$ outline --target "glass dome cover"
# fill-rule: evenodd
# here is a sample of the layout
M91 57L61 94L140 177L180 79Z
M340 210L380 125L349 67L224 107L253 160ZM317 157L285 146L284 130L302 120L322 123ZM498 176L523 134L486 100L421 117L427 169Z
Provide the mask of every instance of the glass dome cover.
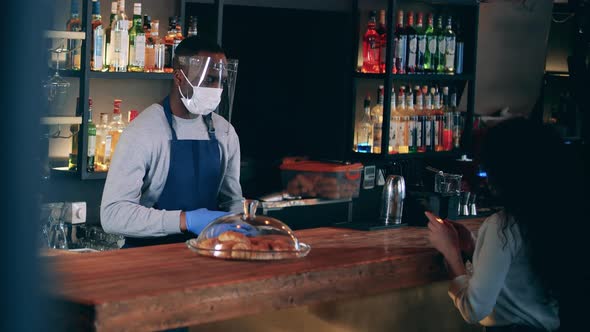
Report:
M229 215L216 219L205 228L196 239L191 239L187 241L188 248L202 255L224 259L243 260L271 260L300 258L306 256L311 249L309 245L300 242L289 227L279 220L271 217L255 214L258 204L257 200L245 200L243 213Z

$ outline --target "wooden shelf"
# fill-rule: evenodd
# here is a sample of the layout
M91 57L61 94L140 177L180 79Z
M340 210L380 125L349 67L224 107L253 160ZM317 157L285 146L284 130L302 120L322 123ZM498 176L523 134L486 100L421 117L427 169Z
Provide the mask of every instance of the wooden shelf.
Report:
M97 72L91 71L87 76L91 79L137 79L144 80L148 79L159 80L170 80L174 77L172 73L157 73L135 72Z
M43 117L40 119L40 123L44 125L60 125L77 124L81 124L82 122L82 117L77 117L57 116L51 116L47 117Z
M469 81L473 80L474 75L470 74L456 74L452 75L444 74L393 74L393 80L396 81ZM374 79L383 80L386 78L386 74L363 73L355 72L354 75L355 78L364 79Z

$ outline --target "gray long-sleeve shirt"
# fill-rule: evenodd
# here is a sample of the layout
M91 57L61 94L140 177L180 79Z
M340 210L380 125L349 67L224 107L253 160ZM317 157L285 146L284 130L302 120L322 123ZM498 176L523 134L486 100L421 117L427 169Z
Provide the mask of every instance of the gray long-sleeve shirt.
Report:
M161 105L153 104L144 110L123 132L116 147L104 188L100 212L102 227L106 232L135 237L155 237L179 233L180 210L172 211L153 209L166 184L170 161L170 148L171 132ZM218 189L218 203L221 210L236 212L241 211L243 197L239 181L240 171L240 153L239 140L234 128L221 116L213 113L213 121L221 153L221 172L222 180ZM179 140L188 139L209 140L206 126L201 116L194 119L185 119L173 116L173 125Z
M531 326L549 331L556 330L559 326L558 307L556 301L546 298L539 279L532 270L529 258L517 225L513 224L505 233L506 237L506 246L500 237L501 227L501 220L506 217L503 212L498 212L487 219L479 229L473 259L473 274L458 276L451 283L449 294L455 305L459 310L466 321L473 323L479 323L484 326L498 326L514 324Z

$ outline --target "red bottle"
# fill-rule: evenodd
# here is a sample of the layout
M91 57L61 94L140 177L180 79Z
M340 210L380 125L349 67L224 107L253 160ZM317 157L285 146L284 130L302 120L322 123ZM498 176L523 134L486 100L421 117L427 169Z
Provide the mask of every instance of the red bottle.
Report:
M379 56L380 52L380 37L376 29L376 11L371 11L369 18L368 26L366 31L363 37L363 57L362 72L367 73L380 73L380 60Z

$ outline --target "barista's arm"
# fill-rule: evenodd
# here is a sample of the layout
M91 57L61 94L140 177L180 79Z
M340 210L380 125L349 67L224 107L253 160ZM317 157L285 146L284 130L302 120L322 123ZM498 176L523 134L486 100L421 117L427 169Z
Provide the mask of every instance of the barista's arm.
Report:
M222 210L237 213L242 212L243 208L242 203L244 199L242 195L242 191L240 183L240 161L241 157L240 152L240 145L238 136L231 124L228 136L227 150L225 158L227 158L227 164L222 181L218 198L219 205Z
M181 229L179 225L181 210L170 211L150 208L140 205L140 200L145 176L149 167L152 150L144 136L131 128L127 128L121 135L110 166L103 193L100 214L102 227L107 232L133 237L152 237L180 233Z

